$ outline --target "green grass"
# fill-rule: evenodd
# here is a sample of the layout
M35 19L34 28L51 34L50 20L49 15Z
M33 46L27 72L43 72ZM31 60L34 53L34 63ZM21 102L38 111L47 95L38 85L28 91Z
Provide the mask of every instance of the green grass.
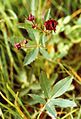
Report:
M40 81L39 76L40 78L41 71L44 71L47 76L48 80L50 80L52 86L57 82L66 77L70 75L74 77L74 79L70 87L69 91L68 91L60 97L62 98L69 99L75 101L77 105L77 107L73 108L62 108L56 107L57 115L57 119L81 119L81 83L81 0L45 0L0 0L0 118L5 119L36 119L39 117L40 113L43 108L44 104L33 104L32 98L28 95L31 94L36 94L43 97L44 99L44 95L42 92L40 85ZM57 20L58 22L56 33L52 32L50 32L46 35L40 32L32 30L28 24L26 24L26 20L28 16L31 12L36 18L36 21L39 27L43 27L44 21L49 19L51 18ZM23 41L24 39L28 39L28 44L27 48L22 48L18 50L14 47L14 43ZM32 57L31 61L27 62L28 61L28 57L30 57L28 54L36 47L42 47L43 50L42 50L35 56L32 51L31 57ZM49 118L49 114L45 111L44 111L41 116L44 116L39 119L47 119ZM28 64L29 65L24 65L24 59L26 55L27 53L26 64ZM34 31L34 36L32 35L33 33ZM40 41L39 39L44 39ZM41 46L39 45L42 44Z

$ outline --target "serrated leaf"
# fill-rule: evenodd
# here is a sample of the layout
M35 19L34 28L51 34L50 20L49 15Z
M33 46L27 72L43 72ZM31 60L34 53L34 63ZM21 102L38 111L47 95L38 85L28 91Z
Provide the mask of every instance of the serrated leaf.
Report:
M24 65L27 65L34 61L38 54L39 50L39 48L37 48L33 50L28 54L27 54L24 61Z
M48 60L52 59L51 58L50 55L44 48L40 48L40 52L44 57L45 58Z
M69 76L56 83L52 90L52 92L50 94L51 98L53 95L53 98L59 97L60 96L66 92L70 86L72 82L73 77L71 76Z
M57 114L55 109L53 105L50 105L50 103L47 103L45 107L45 109L46 109L48 114L54 119L57 117Z
M36 103L45 104L46 102L41 96L34 94L30 94L28 95L32 97L35 102L36 100Z
M50 93L50 84L48 79L47 78L46 74L43 72L42 72L40 76L40 83L41 87L44 92L45 97L48 98Z
M49 103L51 104L49 105L54 105L65 108L70 107L76 107L77 106L75 102L73 101L68 100L66 99L59 98L55 99L51 99Z

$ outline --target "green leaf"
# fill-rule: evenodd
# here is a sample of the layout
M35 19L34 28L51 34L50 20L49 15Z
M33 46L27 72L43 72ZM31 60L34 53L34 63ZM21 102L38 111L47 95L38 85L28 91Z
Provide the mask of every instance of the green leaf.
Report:
M17 16L13 10L9 9L8 10L14 18L14 19L18 21L18 20Z
M19 28L26 29L30 38L33 40L35 40L37 43L38 44L40 39L40 35L41 31L37 29L33 29L32 26L33 25L32 22L31 22L27 20L25 23L21 23L17 25L18 27Z
M66 16L63 22L65 24L69 23L71 19L71 16Z
M47 38L46 38L45 34L42 34L41 37L41 43L43 47L45 47L45 43Z
M16 26L19 28L26 29L27 31L28 28L32 28L32 22L31 22L27 20L25 23L20 23Z
M35 0L31 0L31 12L34 16L35 15L36 5L36 1Z
M32 83L30 87L31 90L40 90L41 88L39 83Z
M24 65L27 65L34 61L38 54L39 50L39 48L37 48L33 50L28 54L27 54L24 61Z
M49 80L52 87L57 79L58 75L57 73L53 73L50 80Z
M50 116L55 119L57 116L56 110L55 109L53 105L50 105L50 103L47 103L45 107L45 108L48 112L49 116Z
M22 36L12 36L10 40L10 42L13 46L15 43L19 43L19 42L23 41L24 37Z
M36 29L33 30L33 35L34 33L36 43L39 44L40 38L40 31Z
M56 83L52 90L50 94L51 98L53 95L53 98L59 97L60 96L66 92L70 86L73 78L72 76L69 76Z
M27 28L27 33L28 31L29 37L33 40L35 40L37 44L39 44L40 36L40 30L35 29L31 28Z
M29 37L33 40L35 40L35 36L33 32L34 30L32 28L28 28L27 31L29 35Z
M48 98L49 98L50 90L50 84L48 79L47 78L46 74L43 72L42 72L40 76L40 85L41 87L44 92L45 97Z
M2 74L4 74L4 81L5 79L4 85L6 82L7 80L8 82L9 76L8 71L6 65L7 67L6 57L2 46L0 44L0 52L1 50L0 55L0 64L2 72ZM6 73L4 73L4 72L5 72ZM5 90L5 89L4 88L4 90Z
M72 101L65 99L60 98L56 99L51 99L49 103L51 104L49 105L54 105L65 108L70 107L76 107L77 106L75 102L73 101Z
M34 94L29 94L29 97L30 95L33 99L34 101L35 99L36 103L45 104L46 102L41 96Z
M76 23L77 25L81 25L81 17L79 18L78 18Z
M18 96L18 100L17 100L19 104L28 116L29 118L30 116L30 115L26 108L24 106L20 98ZM15 99L16 95L15 93L9 85L7 83L7 88L8 90Z
M40 52L44 57L45 58L48 60L52 59L51 58L50 55L44 48L40 48Z
M50 19L50 13L51 9L49 8L47 12L45 17L45 21L46 21Z

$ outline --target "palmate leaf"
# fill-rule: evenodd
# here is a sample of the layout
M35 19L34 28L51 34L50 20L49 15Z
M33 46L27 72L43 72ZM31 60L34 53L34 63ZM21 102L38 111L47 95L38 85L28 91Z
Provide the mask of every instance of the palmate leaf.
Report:
M51 97L55 98L60 96L66 92L70 86L72 82L73 77L71 76L69 76L56 83L51 92L50 93L50 97Z
M47 78L46 74L43 72L42 72L40 76L40 85L42 89L44 92L45 98L49 98L50 90L51 87L48 79Z
M73 101L68 100L66 99L58 98L56 99L50 98L47 103L46 102L45 108L48 112L49 115L54 119L56 119L57 113L55 109L55 106L58 106L63 108L72 107L76 107L76 103Z
M37 48L33 50L28 54L27 54L24 60L24 65L27 65L34 61L38 54L39 50L39 48Z

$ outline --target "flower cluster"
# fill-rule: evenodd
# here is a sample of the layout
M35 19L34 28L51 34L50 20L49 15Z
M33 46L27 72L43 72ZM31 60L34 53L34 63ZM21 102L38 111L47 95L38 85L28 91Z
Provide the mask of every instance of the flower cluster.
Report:
M56 20L52 19L45 21L44 25L47 31L48 30L54 30L54 33L56 31L56 27L58 23ZM32 21L32 23L35 19L35 17L31 14L29 15L27 20ZM34 24L33 23L32 28L36 28L38 26Z
M56 27L58 23L56 20L47 20L49 21L45 21L44 26L45 24L46 30L54 30L54 33L56 31Z
M56 20L52 19L45 21L44 25L46 29L47 30L51 30L49 31L54 30L54 33L56 31L56 27L58 23ZM31 14L30 14L27 19L28 20L32 22L33 24L32 23L32 28L36 29L34 28L39 29L43 31L42 29L37 26L37 24L35 24L35 16L34 16ZM17 49L20 49L23 45L24 44L28 43L27 42L27 40L23 40L23 43L22 41L19 43L15 43L14 47ZM45 31L44 30L44 32L45 32Z

